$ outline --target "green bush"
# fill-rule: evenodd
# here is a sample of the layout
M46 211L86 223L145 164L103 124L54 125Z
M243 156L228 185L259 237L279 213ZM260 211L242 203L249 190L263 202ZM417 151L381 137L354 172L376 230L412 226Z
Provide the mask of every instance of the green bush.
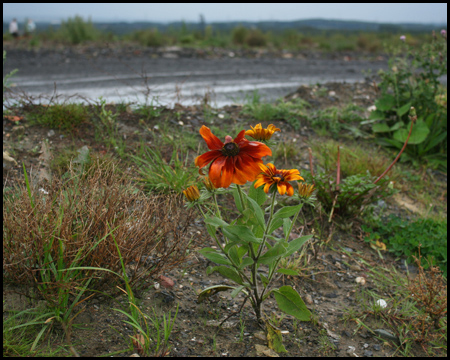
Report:
M251 47L261 47L266 46L267 42L266 36L258 29L252 29L247 35L245 39L245 44Z
M79 44L83 42L96 40L99 36L99 33L92 23L90 19L88 21L84 21L83 18L77 15L73 18L69 18L67 21L63 21L59 30L58 31L59 37L63 40L70 42L72 44Z
M388 217L380 219L372 225L363 225L362 229L368 234L364 241L373 242L380 240L386 244L389 251L398 256L406 255L408 263L414 263L412 256L418 257L419 243L422 257L421 264L425 269L429 267L429 260L434 265L438 265L443 272L445 277L447 277L447 220L435 221L431 219L421 219L417 221L411 221L404 220L393 214Z
M232 42L237 45L243 45L245 42L247 36L248 30L248 29L242 26L238 26L233 29L232 32L231 37L232 35Z

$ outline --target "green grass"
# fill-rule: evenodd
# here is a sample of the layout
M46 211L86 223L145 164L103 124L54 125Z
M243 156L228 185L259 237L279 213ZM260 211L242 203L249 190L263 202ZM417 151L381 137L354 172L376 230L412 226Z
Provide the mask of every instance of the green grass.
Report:
M180 193L195 182L198 175L198 170L193 167L191 159L189 159L188 152L179 151L174 148L171 157L169 161L164 160L161 154L158 150L153 150L150 148L145 148L141 153L143 157L131 156L139 167L141 176L139 179L143 184L147 190L155 192L166 193Z

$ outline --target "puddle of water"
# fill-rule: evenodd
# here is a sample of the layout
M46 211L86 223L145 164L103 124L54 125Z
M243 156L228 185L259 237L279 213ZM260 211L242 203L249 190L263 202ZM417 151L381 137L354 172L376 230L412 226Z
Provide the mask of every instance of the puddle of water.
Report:
M110 86L92 86L93 83L113 79L106 77L100 77L85 79L66 79L56 81L58 85L64 85L55 91L59 96L56 101L61 102L70 97L70 101L84 103L97 100L100 96L109 103L117 103L121 102L143 104L152 102L171 107L177 102L185 106L193 105L201 103L207 93L210 97L212 106L220 108L226 105L245 102L245 98L256 90L261 94L262 101L272 102L294 91L301 85L309 85L327 81L348 82L354 82L359 79L331 79L317 76L305 78L293 77L288 81L272 82L267 79L234 80L206 81L196 81L186 82L181 85L173 82L150 86L150 92L143 85L130 86L121 84ZM22 81L15 79L17 85L23 88L36 86L42 89L41 91L32 90L26 91L30 96L40 98L40 103L49 103L50 99L56 99L53 92L54 80L44 80ZM81 82L91 86L80 87ZM130 75L123 78L130 79ZM43 91L42 87L49 89Z

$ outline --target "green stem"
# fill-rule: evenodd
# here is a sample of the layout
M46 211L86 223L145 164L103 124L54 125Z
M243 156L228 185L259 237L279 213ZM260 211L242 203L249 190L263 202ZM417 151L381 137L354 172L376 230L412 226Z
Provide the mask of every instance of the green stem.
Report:
M303 202L301 202L300 205L302 205L299 210L297 214L295 216L292 222L291 223L289 230L285 238L285 241L288 241L289 239L290 234L295 223L301 211L303 206Z
M236 185L237 187L241 202L243 210L247 209L246 208L246 207L243 196L242 191L240 185Z
M263 290L261 294L261 299L262 299L266 290L268 289L272 279L275 271L281 258L281 256L275 263L268 275L268 283L266 287ZM290 234L295 223L301 211L303 206L303 202L301 202L302 207L299 210L296 214L292 222L289 230L285 238L285 241L288 241Z
M213 192L213 197L217 213L219 218L222 219L221 213L218 205L217 200L216 194L217 193Z
M270 227L272 221L274 206L276 196L276 192L274 192L273 195L273 197L270 209L270 214L266 228L264 232L263 239L259 248L258 253L255 259L255 263L257 259L258 260L267 239L268 231Z

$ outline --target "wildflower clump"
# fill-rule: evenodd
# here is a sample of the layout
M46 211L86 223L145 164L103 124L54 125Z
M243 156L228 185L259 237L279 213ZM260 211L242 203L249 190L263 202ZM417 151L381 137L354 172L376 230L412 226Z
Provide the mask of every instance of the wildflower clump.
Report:
M244 303L249 300L255 312L258 321L265 326L270 335L275 328L265 316L263 309L264 302L271 294L275 298L280 310L302 321L309 321L312 315L298 293L290 286L272 287L272 281L277 273L288 273L293 275L294 270L278 267L281 260L290 256L300 249L313 235L304 235L292 240L290 235L304 203L313 203L312 193L315 186L307 185L298 196L294 196L296 188L290 183L304 180L297 169L277 169L273 163L264 164L263 157L273 155L268 142L275 131L281 130L271 124L266 130L259 124L249 130L242 130L234 139L227 134L223 143L205 126L201 126L200 133L210 150L195 159L195 165L200 168L199 172L204 175L202 169L209 164L207 176L203 178L204 189L200 193L192 185L184 192L189 202L188 207L196 206L204 218L207 230L217 246L204 248L199 251L205 258L218 265L207 268L207 275L217 271L223 276L232 281L234 285L215 285L202 290L198 296L198 303L219 292L230 290L233 298L242 293L245 297ZM218 203L221 197L229 194L233 196L239 216L229 223L222 215ZM275 212L277 195L286 195L297 201L296 205L282 207ZM280 352L286 351L281 343L281 335L268 344L273 349ZM258 271L262 266L268 266L268 274ZM281 237L273 231L283 227L283 233ZM259 141L250 141L244 138L245 134ZM243 186L248 182L252 182L247 192ZM264 205L270 198L270 206ZM305 201L305 196L311 199Z

